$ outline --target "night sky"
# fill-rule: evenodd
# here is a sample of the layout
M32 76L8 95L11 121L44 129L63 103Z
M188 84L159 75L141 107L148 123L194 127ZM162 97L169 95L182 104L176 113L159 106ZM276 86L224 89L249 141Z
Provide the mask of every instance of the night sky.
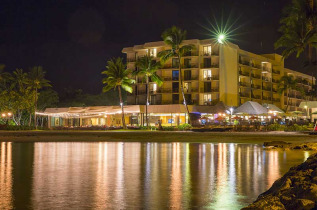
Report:
M6 70L11 71L18 67L26 70L30 67L36 65L42 65L47 72L47 78L52 81L55 90L60 91L65 87L80 88L89 93L101 93L101 71L105 68L106 60L116 56L125 56L121 52L122 48L153 41L160 41L162 31L170 26L175 25L187 30L189 39L206 39L212 36L203 26L211 28L208 22L215 23L214 16L219 24L222 18L232 24L237 18L238 20L234 26L237 30L234 42L242 49L256 53L265 53L280 52L274 50L273 43L279 36L277 31L282 9L291 0L204 0L200 1L176 0L89 0L85 1L79 0L0 0L0 63L7 65ZM286 66L300 71L301 62L294 59L287 59Z

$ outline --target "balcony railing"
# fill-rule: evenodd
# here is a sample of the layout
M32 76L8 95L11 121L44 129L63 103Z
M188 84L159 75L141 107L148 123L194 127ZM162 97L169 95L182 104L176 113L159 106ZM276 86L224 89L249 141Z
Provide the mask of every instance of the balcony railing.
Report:
M252 98L257 99L261 99L261 96L259 95L252 95Z
M189 64L185 65L182 65L182 68L185 69L194 68L198 68L198 65L196 64Z
M136 58L127 58L127 62L135 62L136 60Z
M193 88L187 89L184 88L184 93L194 93L198 92L198 89L197 88Z
M279 83L281 81L277 79L272 79L272 82L275 83Z
M272 73L275 74L280 74L280 72L281 71L277 70L272 69Z
M201 68L219 68L219 64L210 64L208 63L204 64L206 63L201 63Z
M199 79L198 76L194 76L190 77L186 78L188 77L184 77L184 81L198 80Z
M270 82L270 78L266 77L262 77L262 80L265 82Z
M261 89L261 86L260 85L256 85L253 84L250 86L254 89Z
M263 96L262 99L263 100L271 101L271 97L265 96Z
M246 61L239 60L239 63L243 65L250 66L250 62Z
M268 72L266 73L271 72L271 68L269 68L262 66L261 68L263 73Z
M253 74L251 76L252 78L261 79L261 75Z
M164 81L172 81L172 77L162 77L160 78Z
M280 102L280 99L278 98L273 98L273 101L276 102Z
M198 56L198 51L191 51L184 53L183 57L184 56Z
M219 54L219 52L214 51L210 52L206 52L202 51L199 53L203 56L218 56Z
M248 87L250 85L248 83L244 82L239 82L239 85L244 87Z
M240 93L242 92L239 93L240 97L245 97L249 98L251 96L247 93Z
M239 74L243 76L249 76L250 75L249 72L247 72L239 71Z
M266 87L264 85L262 89L267 91L271 91L272 90L271 87Z

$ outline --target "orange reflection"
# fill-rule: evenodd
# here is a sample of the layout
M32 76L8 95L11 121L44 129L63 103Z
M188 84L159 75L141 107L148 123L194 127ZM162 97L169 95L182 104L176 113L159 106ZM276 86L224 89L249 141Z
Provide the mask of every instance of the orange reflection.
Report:
M12 147L11 142L7 143L2 141L0 149L0 157L1 155L0 164L0 209L13 209L13 205L12 184Z

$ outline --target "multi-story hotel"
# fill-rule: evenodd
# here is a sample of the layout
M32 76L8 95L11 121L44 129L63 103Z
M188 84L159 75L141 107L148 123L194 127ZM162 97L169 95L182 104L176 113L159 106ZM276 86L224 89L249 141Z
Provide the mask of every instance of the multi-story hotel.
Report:
M285 68L282 56L275 54L267 54L259 55L242 50L236 45L231 43L221 44L211 39L203 40L193 39L195 40L186 40L183 44L191 44L195 46L195 50L185 55L182 59L181 63L183 71L183 76L185 95L188 104L203 105L211 105L221 101L228 106L236 107L247 101L255 101L261 104L273 104L283 109L287 105L287 93L279 94L277 90L280 79L283 75L293 75L299 82L306 92L311 89L312 83L316 80L311 76ZM160 88L153 82L150 83L150 103L155 105L164 104L182 104L183 100L180 88L180 83L179 62L177 58L172 58L163 65L162 69L158 70L158 75L164 80L163 84ZM121 51L127 55L128 68L134 70L135 68L135 62L138 58L148 54L158 59L157 54L161 51L168 49L168 47L163 41L147 43L126 48ZM146 96L146 86L142 78L136 78L137 83L135 84L133 93L128 95L127 104L145 104ZM304 98L299 91L293 90L288 94L291 99L289 103L289 111L293 111L300 110L299 105Z

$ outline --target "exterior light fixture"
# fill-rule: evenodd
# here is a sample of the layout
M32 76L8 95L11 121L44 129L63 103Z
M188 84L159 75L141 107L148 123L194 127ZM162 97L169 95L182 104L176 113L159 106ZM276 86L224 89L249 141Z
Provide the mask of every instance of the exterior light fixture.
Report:
M12 113L9 112L7 115L10 117L11 115L12 117Z
M218 43L223 44L226 38L225 34L222 33L218 35L218 40L217 38Z
M120 106L123 106L123 103L120 103Z

